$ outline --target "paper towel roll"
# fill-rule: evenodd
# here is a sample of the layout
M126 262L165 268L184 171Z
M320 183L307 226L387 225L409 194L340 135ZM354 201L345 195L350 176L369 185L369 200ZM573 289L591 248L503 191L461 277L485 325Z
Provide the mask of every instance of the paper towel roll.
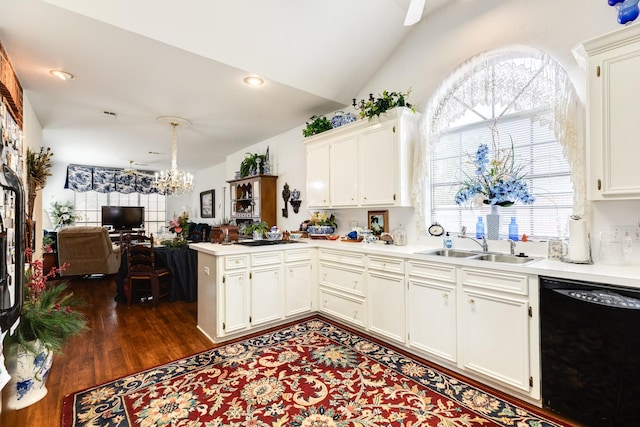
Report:
M567 257L570 262L588 262L590 259L589 252L589 240L586 226L586 222L584 219L573 216L569 218L568 228L569 232L569 241Z

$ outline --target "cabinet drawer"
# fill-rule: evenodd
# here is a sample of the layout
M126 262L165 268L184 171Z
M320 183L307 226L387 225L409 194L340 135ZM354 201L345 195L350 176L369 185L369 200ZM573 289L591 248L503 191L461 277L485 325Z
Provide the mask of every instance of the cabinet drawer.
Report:
M232 269L245 268L249 265L249 255L230 255L224 257L224 264L226 270Z
M326 289L320 289L320 311L323 312L334 315L344 320L364 327L365 323L365 312L364 301L359 299L336 293Z
M358 266L364 266L365 258L363 254L341 251L335 251L323 249L320 249L319 255L319 259L325 261L337 262L347 264Z
M417 261L409 261L407 266L409 275L413 276L436 279L456 283L456 267L451 265L432 263Z
M376 256L369 256L369 261L368 268L376 270L386 272L398 273L403 274L404 272L404 260L396 258L392 258Z
M320 284L343 290L360 296L364 296L364 291L365 275L363 269L351 268L345 266L321 263L319 269L319 280Z
M278 264L282 263L282 251L274 251L276 252L271 252L255 253L251 255L251 260L252 266L256 266L272 264Z
M461 270L463 286L473 286L479 288L495 290L503 292L508 292L523 295L528 295L528 276L521 274L505 272L493 270L479 270L463 268Z
M298 261L307 260L311 259L310 249L295 249L293 250L289 250L285 251L285 262L293 262Z

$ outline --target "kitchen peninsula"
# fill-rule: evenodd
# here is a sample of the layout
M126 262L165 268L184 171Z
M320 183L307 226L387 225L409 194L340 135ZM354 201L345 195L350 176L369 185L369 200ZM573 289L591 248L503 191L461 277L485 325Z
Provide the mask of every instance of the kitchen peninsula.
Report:
M317 313L368 333L405 350L537 405L541 406L539 305L538 276L579 279L640 288L640 267L569 264L541 259L523 265L420 254L436 247L423 244L402 246L324 241L315 241L257 247L204 243L190 244L198 253L198 327L214 342L224 341ZM504 340L508 335L510 345L504 346ZM504 242L490 242L497 246Z

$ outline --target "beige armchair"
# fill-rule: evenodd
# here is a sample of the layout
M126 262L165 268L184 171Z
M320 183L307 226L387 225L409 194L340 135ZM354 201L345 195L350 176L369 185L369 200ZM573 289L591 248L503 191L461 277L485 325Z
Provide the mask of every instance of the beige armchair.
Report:
M65 271L61 272L61 276L70 276L96 274L113 274L118 272L121 262L121 254L119 248L114 246L106 229L98 226L73 226L60 229L57 234L57 245L59 265L68 264Z

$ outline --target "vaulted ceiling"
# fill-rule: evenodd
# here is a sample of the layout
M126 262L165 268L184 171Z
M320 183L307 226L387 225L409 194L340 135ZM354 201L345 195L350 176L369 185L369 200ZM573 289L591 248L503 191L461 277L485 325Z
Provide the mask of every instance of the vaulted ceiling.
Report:
M0 40L11 60L26 95L43 129L44 144L53 148L56 162L128 167L131 159L139 169L162 169L170 166L171 132L170 126L155 119L160 116L179 116L192 122L189 128L178 128L179 166L193 172L224 162L226 155L305 123L313 114L327 114L346 105L367 90L366 84L413 28L402 25L411 0L327 0L320 2L293 0L172 0L0 0ZM61 81L48 74L51 69L62 69L76 75L75 80ZM256 88L245 85L242 79L253 74L265 78L265 85ZM427 0L425 15L446 4L448 0Z

